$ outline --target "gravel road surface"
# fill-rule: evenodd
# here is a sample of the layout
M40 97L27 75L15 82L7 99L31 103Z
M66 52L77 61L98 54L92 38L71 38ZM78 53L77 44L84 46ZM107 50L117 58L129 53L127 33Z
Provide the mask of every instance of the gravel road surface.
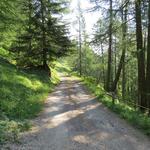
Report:
M105 106L98 102L94 96L92 96L78 80L71 77L62 77L62 81L60 85L58 85L53 93L49 95L48 100L47 100L43 111L37 118L33 120L34 126L31 131L27 132L22 135L20 140L20 144L15 144L7 145L7 149L14 150L150 150L150 139L129 125L125 121L121 119L115 114L106 108Z

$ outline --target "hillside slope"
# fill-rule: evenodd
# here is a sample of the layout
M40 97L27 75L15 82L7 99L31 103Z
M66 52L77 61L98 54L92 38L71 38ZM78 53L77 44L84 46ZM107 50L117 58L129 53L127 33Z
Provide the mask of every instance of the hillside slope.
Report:
M24 120L35 116L39 113L42 108L43 105L42 105L48 94L54 87L54 85L58 83L59 80L56 74L55 70L52 69L53 77L50 82L49 78L44 72L37 70L24 70L18 69L15 65L11 64L6 60L0 58L0 142L6 141L9 137L11 132L11 138L12 136L12 132L18 132L18 130L23 130L20 128L24 128Z

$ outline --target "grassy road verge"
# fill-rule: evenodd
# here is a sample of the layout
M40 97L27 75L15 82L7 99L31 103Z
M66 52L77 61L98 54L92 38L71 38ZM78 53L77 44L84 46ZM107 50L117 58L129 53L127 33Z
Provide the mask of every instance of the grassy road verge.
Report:
M42 110L43 106L45 100L48 95L48 93L52 91L54 87L59 81L56 70L52 68L52 77L50 81L50 79L46 74L45 72L37 70L24 70L18 69L15 65L11 64L6 60L0 58L0 142L1 144L9 140L17 140L18 133L26 130L30 128L30 124L28 120L34 117Z

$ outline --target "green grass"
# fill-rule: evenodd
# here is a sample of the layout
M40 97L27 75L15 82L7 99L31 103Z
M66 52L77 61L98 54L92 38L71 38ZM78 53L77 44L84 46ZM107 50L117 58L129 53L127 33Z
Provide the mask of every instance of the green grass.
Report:
M91 92L95 94L95 96L97 96L99 101L106 105L106 106L116 113L120 115L120 117L126 120L130 123L135 127L143 131L145 134L150 136L150 118L146 115L138 111L137 111L133 108L123 103L119 102L120 101L116 99L115 101L115 105L112 104L112 97L108 95L102 87L101 85L96 84L95 79L93 78L85 77L81 79L83 80L83 82L88 88Z
M29 128L30 126L27 122L26 120L34 117L42 110L44 102L49 92L53 90L55 83L56 85L59 81L59 77L58 79L57 73L53 68L52 71L52 79L50 80L48 76L44 72L37 70L23 70L19 69L14 65L11 64L7 61L1 58L0 59L0 143L2 143L7 140L14 139L16 139L17 135L18 132L23 131Z
M63 73L65 75L70 75L72 71L68 64L65 60L61 59L58 61L53 63L53 65L54 65L56 70L60 73Z

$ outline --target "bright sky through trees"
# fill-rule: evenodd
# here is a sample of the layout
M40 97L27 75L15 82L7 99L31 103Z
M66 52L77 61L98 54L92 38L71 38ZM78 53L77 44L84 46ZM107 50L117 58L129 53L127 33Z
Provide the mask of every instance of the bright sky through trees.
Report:
M90 35L92 34L92 30L93 26L97 21L100 15L100 12L88 12L90 8L91 9L93 5L94 4L92 4L87 0L80 0L81 6L81 7L83 10L83 14L85 18L86 24L86 29L88 34ZM77 8L78 0L72 0L70 7L70 12L71 10L70 16L69 14L68 19L71 24L71 35L75 36L79 33L77 33L78 27L78 25L76 21L77 21L77 17L78 13Z

